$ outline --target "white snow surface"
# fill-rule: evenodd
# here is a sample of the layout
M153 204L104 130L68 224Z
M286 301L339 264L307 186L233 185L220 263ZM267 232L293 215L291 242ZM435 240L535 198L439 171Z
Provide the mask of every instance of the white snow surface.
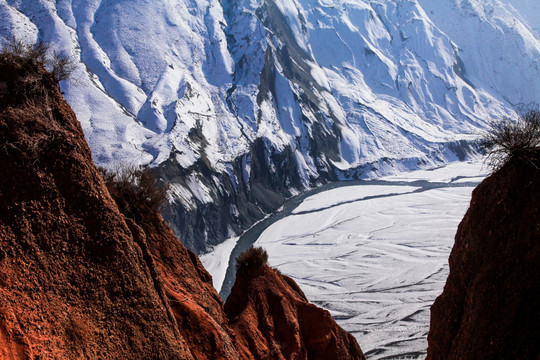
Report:
M529 26L537 40L540 40L540 18L538 15L540 12L540 2L536 0L501 0L501 2L507 5L508 11L514 11L517 15L525 20L524 24Z
M452 183L467 181L481 181L491 170L488 164L480 158L467 162L454 162L435 168L419 170L408 172L403 172L379 178L380 180L397 181L406 181L427 180L431 182Z
M307 211L294 213L268 227L254 244L267 249L270 265L295 279L310 301L329 310L340 325L354 335L369 359L390 358L424 358L427 347L427 333L429 329L429 310L435 298L441 293L448 274L448 259L457 227L468 207L473 187L443 187L414 192L419 187L404 185L402 191L396 191L396 185L367 185L363 186L348 186L320 193L306 199L300 208ZM430 171L423 171L392 177L387 180L445 182L450 186L455 178L477 181L487 174L481 162L455 164ZM342 203L347 191L352 202ZM377 198L365 198L376 194L382 195Z
M173 154L185 169L203 156L216 171L230 171L232 160L249 151L249 146L256 137L266 137L270 146L278 150L290 145L299 165L302 182L317 174L316 162L329 160L312 158L308 138L313 135L313 124L323 119L330 130L335 123L340 132L339 159L330 161L339 169L353 168L385 158L398 160L417 159L434 163L434 154L440 154L439 163L453 159L442 153L441 143L477 137L488 119L513 114L515 105L536 103L540 97L540 46L538 38L539 7L537 0L447 0L443 1L421 0L240 0L236 1L200 0L88 0L0 0L0 45L13 36L29 42L40 40L52 43L55 50L68 53L80 62L72 79L60 85L83 127L97 164L107 166L117 163L159 164ZM294 63L306 65L310 70L305 84L288 77L277 56L284 48L289 49ZM274 61L276 72L273 83L261 87L261 73L267 61ZM312 100L318 102L316 110L299 100L306 88L313 92ZM198 129L206 141L200 144L188 136L192 129ZM266 21L271 14L274 23L288 28L270 28ZM275 8L282 15L283 22L268 10ZM274 95L259 92L274 87ZM202 191L193 183L193 196Z
M229 262L230 255L238 240L238 237L232 237L217 245L209 252L199 256L199 258L206 269L212 276L213 284L218 293L220 292L226 273Z
M418 187L406 186L386 186L382 187L379 185L359 185L357 186L347 186L325 191L323 196L311 196L304 200L292 213L297 214L318 210L329 207L334 207L338 204L359 201L371 197L385 195L391 195L411 192L419 188Z

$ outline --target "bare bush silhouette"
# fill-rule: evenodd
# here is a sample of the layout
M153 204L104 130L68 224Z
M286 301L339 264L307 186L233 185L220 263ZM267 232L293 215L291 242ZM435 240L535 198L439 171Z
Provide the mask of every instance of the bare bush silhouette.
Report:
M25 156L21 160L27 166L31 167L36 166L48 156L50 152L58 151L58 147L66 136L65 126L61 124L64 120L64 116L59 116L60 106L58 99L57 89L54 77L44 69L42 62L46 60L48 48L45 44L37 44L33 46L26 46L21 42L13 41L5 46L0 52L0 110L4 119L9 125L11 136L19 139L8 147L12 150L16 150ZM8 150L7 144L0 145L5 155ZM40 131L45 127L48 131Z
M262 270L263 266L267 264L268 259L268 255L266 251L261 247L250 247L250 248L238 256L236 260L236 269L237 273L243 275L254 276Z
M41 64L53 77L57 82L68 79L76 68L76 63L70 55L63 53L59 53L51 49L50 44L41 42L32 45L30 44L26 44L21 41L16 39L12 39L1 50L0 55L9 56L17 56L31 62Z
M490 122L488 131L485 134L480 144L486 151L489 165L495 170L503 166L509 160L513 158L528 160L534 163L538 160L540 153L540 110L535 109L526 111L515 119L505 118L499 121L494 121Z
M136 221L140 221L148 215L152 215L159 212L166 199L167 188L161 185L151 169L147 168L143 169L133 166L129 166L119 168L115 170L110 170L103 168L98 168L111 195L116 202L121 212L128 217Z

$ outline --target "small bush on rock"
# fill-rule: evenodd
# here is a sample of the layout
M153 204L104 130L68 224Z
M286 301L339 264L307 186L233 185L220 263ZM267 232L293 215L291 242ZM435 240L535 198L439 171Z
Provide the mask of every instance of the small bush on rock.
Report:
M3 67L2 79L0 82L0 105L11 103L26 105L33 107L47 103L51 88L61 80L66 80L74 70L76 66L75 62L68 56L51 50L48 44L42 43L38 43L34 45L29 45L13 39L12 41L4 45L0 51L0 63Z
M525 112L516 119L504 118L499 121L492 121L489 125L489 129L481 141L481 147L486 150L490 166L495 170L501 167L510 159L515 158L529 161L534 165L540 157L540 110L530 110Z
M0 55L8 56L12 55L20 57L28 61L39 63L49 72L57 82L68 79L76 68L76 63L69 55L62 53L57 53L54 49L53 51L48 43L40 42L33 45L23 43L21 40L13 39L5 45L0 53Z
M236 260L236 270L238 274L252 276L257 275L268 262L268 255L266 251L261 247L252 247L247 250L238 256Z
M117 169L113 171L103 168L98 168L111 195L116 202L121 212L128 217L136 221L142 220L146 214L159 212L166 199L167 188L162 186L149 168L141 169L138 167L130 166Z

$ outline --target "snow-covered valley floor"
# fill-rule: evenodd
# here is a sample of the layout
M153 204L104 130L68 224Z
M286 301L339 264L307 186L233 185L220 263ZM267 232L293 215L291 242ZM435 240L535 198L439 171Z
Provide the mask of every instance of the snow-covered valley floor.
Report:
M427 333L429 329L430 306L442 290L448 274L448 259L457 227L468 207L472 190L488 171L480 162L454 163L434 170L405 173L385 178L388 183L343 186L307 197L290 215L270 225L254 243L267 249L270 264L296 280L310 301L329 310L340 325L355 336L368 359L385 359L424 358L427 345ZM203 264L215 264L209 268L213 276L220 280L224 278L224 266L215 266L217 259L226 259L232 248L230 243L202 257Z

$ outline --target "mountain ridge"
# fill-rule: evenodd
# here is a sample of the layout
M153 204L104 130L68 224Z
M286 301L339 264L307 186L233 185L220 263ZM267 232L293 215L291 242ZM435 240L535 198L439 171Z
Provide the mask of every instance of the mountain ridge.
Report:
M540 45L530 26L508 4L495 0L484 2L473 0L437 4L427 1L316 1L283 0L204 1L116 2L96 0L84 3L9 0L0 2L0 10L7 20L0 32L0 41L16 36L29 42L44 41L80 60L75 81L62 82L62 88L80 120L98 165L111 166L116 163L140 163L158 167L162 177L171 183L169 222L188 247L200 252L232 235L237 234L274 209L290 195L323 182L384 174L400 169L410 169L456 160L474 152L474 141L488 119L512 115L517 105L533 105L540 96L539 69ZM213 214L215 219L200 220L201 214ZM185 180L174 182L180 172Z

